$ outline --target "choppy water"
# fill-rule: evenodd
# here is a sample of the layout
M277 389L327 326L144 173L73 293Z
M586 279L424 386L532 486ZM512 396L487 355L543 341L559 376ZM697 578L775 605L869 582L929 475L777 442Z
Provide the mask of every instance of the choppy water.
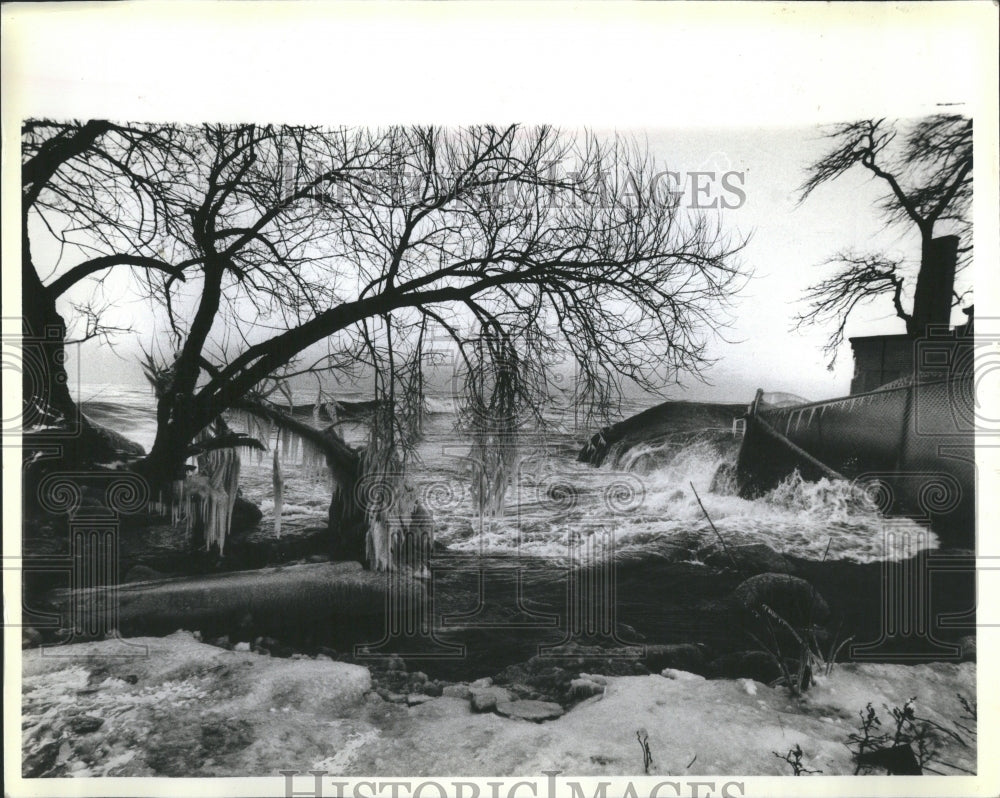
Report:
M718 542L690 487L694 487L727 545L762 542L781 552L812 559L831 558L866 562L894 555L885 551L883 533L889 522L897 532L910 522L881 519L868 495L844 481L805 483L794 476L760 500L741 500L723 480L714 480L720 466L734 463L738 442L716 431L662 446L641 445L624 452L614 452L600 469L575 461L577 451L594 430L578 423L569 407L549 414L547 429L526 431L519 468L508 491L504 518L480 520L468 489L468 438L457 428L454 408L448 397L431 397L423 439L409 473L436 520L437 538L454 550L487 555L519 554L555 560L567 558L579 540L599 532L621 558L654 556ZM330 495L330 479L323 466L287 441L282 450L284 485L282 535L325 525ZM149 390L90 384L81 390L84 411L93 418L149 448L155 434L155 406ZM274 506L271 457L248 451L243 458L241 485L245 497L259 504L265 514L258 534L271 534ZM341 426L348 442L361 443L366 436L362 422L350 422ZM623 407L623 418L645 409L650 403L633 402ZM938 540L925 529L918 537L934 548ZM294 396L296 402L313 401L313 396Z

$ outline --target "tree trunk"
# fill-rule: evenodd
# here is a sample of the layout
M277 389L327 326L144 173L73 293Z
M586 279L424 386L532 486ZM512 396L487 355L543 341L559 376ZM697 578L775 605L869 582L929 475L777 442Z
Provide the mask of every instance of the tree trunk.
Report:
M940 325L947 327L950 323L955 273L959 240L958 236L944 236L936 238L925 238L922 245L921 264L916 283L912 315L908 331L912 337L923 337L927 335L927 327Z
M90 429L72 397L65 365L65 344L66 324L56 308L55 297L41 282L32 260L28 230L29 211L41 192L62 164L83 152L111 127L107 121L92 120L67 137L58 137L46 143L21 169L22 195L22 328L23 364L22 368L23 408L22 427L54 420L59 414L71 428L64 445L79 437ZM85 442L99 445L101 441Z
M28 238L26 234L22 236L22 317L23 353L22 372L24 425L51 420L53 413L62 415L69 424L78 416L77 407L70 393L68 376L65 367L65 322L57 311L55 301L42 284L31 261Z
M360 478L360 473L349 483L337 481L333 487L328 513L328 526L330 534L331 556L337 560L354 560L362 563L367 568L371 570L372 566L366 555L366 541L367 525L364 513L357 500L356 494Z
M29 241L25 229L22 235L22 414L21 423L26 449L35 444L60 446L60 457L76 466L92 463L105 463L123 456L141 453L141 447L89 421L80 410L72 394L69 376L66 369L65 322L57 310L55 299L39 279L31 258ZM44 431L34 435L31 430L35 427L45 427Z
M369 569L386 570L396 566L396 560L408 565L424 561L433 535L433 523L429 514L415 496L409 496L404 510L372 528L359 494L365 484L361 454L331 430L319 430L267 403L243 399L233 403L230 409L257 415L308 440L323 452L334 481L328 515L332 557L341 560L357 560ZM159 426L155 445L139 470L152 481L164 482L182 476L186 453L193 437L209 422L202 423L204 411L199 407L180 414L175 406L170 423ZM380 545L369 545L376 540Z
M280 427L289 430L306 439L323 452L334 481L328 515L328 521L331 538L331 554L335 559L360 561L369 567L365 554L366 521L356 495L361 475L361 460L359 452L352 448L332 430L319 430L267 403L244 400L234 404L233 409L240 410L266 418Z
M196 435L211 423L212 419L200 424L191 418L190 414L178 414L175 410L173 419L166 423L158 423L154 443L147 457L137 464L136 470L152 482L164 486L185 477L187 472L185 466L190 448Z

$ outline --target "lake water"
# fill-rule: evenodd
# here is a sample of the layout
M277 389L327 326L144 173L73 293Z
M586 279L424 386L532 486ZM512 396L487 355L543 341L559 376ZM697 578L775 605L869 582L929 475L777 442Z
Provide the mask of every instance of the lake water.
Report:
M638 447L611 455L601 468L577 462L575 455L596 429L582 424L571 407L553 407L546 413L547 427L524 432L519 469L508 490L503 518L480 520L469 491L468 436L459 428L450 396L431 396L423 440L408 471L426 506L434 513L437 539L454 551L483 556L518 555L561 563L571 556L580 539L599 533L604 546L613 548L615 559L637 559L715 544L717 540L690 487L692 483L726 544L765 543L777 551L808 559L838 559L867 562L896 556L884 547L886 523L865 493L843 481L805 483L794 476L759 500L740 499L729 485L711 487L719 466L734 463L739 442L724 430L715 430L677 444ZM324 465L294 440L271 437L267 445L280 447L284 484L281 535L326 525L331 483ZM155 405L149 389L92 384L81 387L84 413L149 448L155 434ZM274 505L271 455L248 451L242 457L241 485L244 496L263 508L260 535L272 534ZM366 437L363 423L348 422L341 426L347 441L361 444ZM626 402L621 409L623 419L656 403L648 400ZM913 525L914 538L936 548L936 536ZM892 519L892 529L902 531L910 522ZM294 395L295 402L311 402L316 396ZM343 395L344 401L370 397Z

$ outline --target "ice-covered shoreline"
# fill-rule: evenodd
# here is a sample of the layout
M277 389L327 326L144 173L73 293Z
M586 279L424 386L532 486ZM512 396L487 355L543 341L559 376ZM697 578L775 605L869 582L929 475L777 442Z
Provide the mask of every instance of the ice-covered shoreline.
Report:
M565 558L570 539L579 530L601 524L612 529L617 553L639 557L673 546L672 540L696 533L706 545L716 540L689 485L693 483L719 531L733 544L763 543L782 553L819 560L824 557L869 562L900 556L886 546L885 533L889 527L864 492L843 481L808 483L792 477L758 500L740 499L732 486L720 489L716 474L734 461L737 447L721 420L737 405L704 405L680 402L672 414L634 402L621 408L625 417L609 442L607 462L598 467L577 461L576 453L593 432L567 422L566 407L554 412L550 428L524 432L520 462L508 491L505 515L481 525L472 505L467 472L468 438L456 425L451 396L432 397L434 406L426 424L426 433L409 473L423 501L435 517L439 542L460 551ZM287 537L325 525L330 498L330 479L323 466L294 445L281 447L283 478L282 534ZM146 391L91 385L84 393L84 412L97 411L95 419L149 447L155 430L154 408ZM273 526L274 501L271 459L256 452L242 452L241 493L263 510L259 538ZM894 518L890 531L908 531L912 548L937 548L938 536L916 523ZM363 444L366 426L354 422L340 426L349 443ZM711 427L694 431L691 424Z
M465 685L445 691L414 688L404 702L386 701L374 687L368 668L321 658L281 659L205 645L184 631L167 637L113 640L25 652L23 660L23 747L25 776L176 776L279 776L278 771L318 769L344 776L449 775L483 776L538 775L549 769L576 775L641 775L643 766L636 731L646 730L653 760L649 775L678 777L711 774L792 775L788 763L775 756L800 745L805 765L826 775L851 775L855 767L847 741L868 701L892 725L890 711L916 696L916 716L960 735L935 732L936 753L924 772L954 774L976 771L976 737L955 724L973 729L957 696L974 701L976 668L972 662L913 665L839 664L802 697L749 679L706 679L677 669L647 676L596 677L601 689L552 719L537 724L517 718L514 710L477 711L466 693L479 687Z

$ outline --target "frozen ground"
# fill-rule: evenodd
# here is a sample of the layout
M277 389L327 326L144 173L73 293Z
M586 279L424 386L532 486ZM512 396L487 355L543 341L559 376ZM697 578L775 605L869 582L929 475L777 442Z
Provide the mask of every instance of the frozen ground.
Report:
M602 691L553 720L537 723L474 711L460 684L439 697L414 697L412 702L388 703L372 692L369 672L361 666L321 658L282 659L205 645L183 631L167 637L109 641L24 651L22 697L24 774L56 776L172 776L176 777L274 775L281 769L319 769L346 775L539 775L546 769L581 775L643 775L642 753L635 732L646 731L652 756L651 775L745 774L750 775L792 775L790 766L773 755L801 746L804 766L830 775L854 773L847 736L858 727L858 713L870 701L891 731L891 709L916 696L916 716L934 725L929 740L937 749L929 768L949 775L976 770L975 726L964 714L958 695L975 700L975 663L939 663L919 665L841 664L799 700L784 690L748 680L707 680L682 672L648 676L606 677ZM940 729L959 730L958 738Z

